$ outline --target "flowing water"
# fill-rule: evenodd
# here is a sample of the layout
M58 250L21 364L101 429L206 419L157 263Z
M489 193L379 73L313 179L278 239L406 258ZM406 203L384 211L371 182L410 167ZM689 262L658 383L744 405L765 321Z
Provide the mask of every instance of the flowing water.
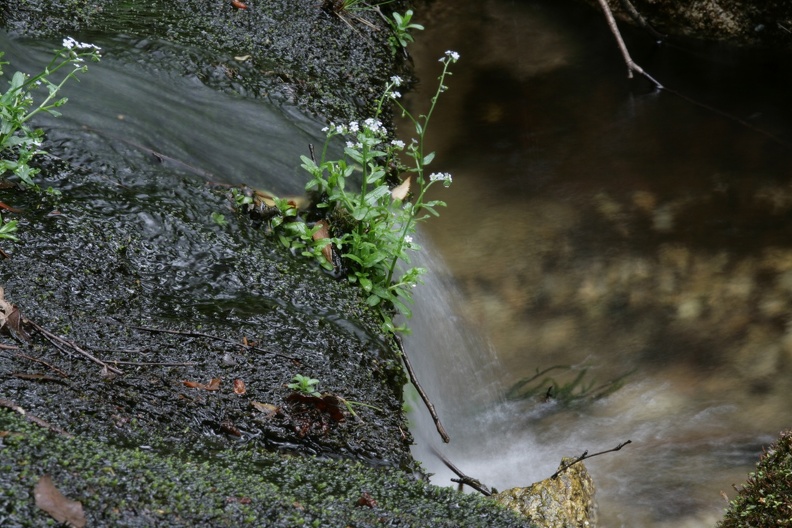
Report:
M571 2L497 0L436 2L422 18L428 27L413 49L422 84L408 101L417 111L433 90L443 52L449 48L462 54L429 129L431 148L438 151L434 169L453 172L454 185L435 194L450 204L440 218L426 224L436 271L416 293L415 333L406 344L453 440L444 446L422 410L413 413L418 443L413 451L441 485L454 476L432 451L441 451L465 473L499 489L526 485L552 475L561 457L609 449L628 439L633 442L622 450L586 461L597 484L602 527L715 526L735 485L743 482L766 444L792 423L789 406L792 335L789 316L792 305L792 202L789 89L792 84L787 58L677 42L658 45L643 33L625 32L634 60L661 82L681 93L658 92L646 80L627 81L625 67L601 14Z

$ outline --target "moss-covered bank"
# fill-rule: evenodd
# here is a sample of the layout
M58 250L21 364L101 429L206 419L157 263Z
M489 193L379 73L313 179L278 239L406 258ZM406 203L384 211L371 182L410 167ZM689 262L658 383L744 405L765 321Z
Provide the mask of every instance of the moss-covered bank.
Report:
M410 439L402 408L403 371L396 352L355 288L283 250L254 219L228 213L229 192L150 158L133 161L110 152L98 157L91 147L74 140L61 146L74 164L44 160L40 184L61 192L58 197L13 188L0 188L0 200L19 209L19 242L4 247L12 258L0 261L0 282L7 298L29 321L30 341L2 335L0 354L0 525L37 526L54 522L32 502L33 484L46 473L68 497L82 501L90 526L242 525L295 526L305 523L320 526L522 526L528 523L497 505L423 483L409 454ZM124 33L142 41L164 40L184 49L169 66L197 76L206 86L250 97L290 102L331 119L366 117L373 98L400 64L387 47L387 27L377 13L360 13L369 23L347 23L312 0L247 2L247 9L212 0L190 2L64 1L57 3L29 0L0 6L0 20L13 36L59 40L68 33L82 41ZM327 400L296 399L286 385L297 372L319 379ZM71 437L26 422L12 408L22 410ZM230 215L226 224L210 220L220 210ZM87 353L108 363L115 374L87 357ZM364 403L350 413L343 401Z
M84 438L68 438L33 425L12 411L3 408L0 412L0 518L1 526L44 526L52 522L33 503L33 486L43 474L50 474L55 485L66 497L81 501L89 526L269 526L276 527L323 526L524 526L521 520L478 496L461 495L447 488L437 488L396 470L375 470L366 465L346 460L334 461L297 457L284 457L261 451L226 450L197 459L194 453L174 452L163 453L147 448L124 448Z

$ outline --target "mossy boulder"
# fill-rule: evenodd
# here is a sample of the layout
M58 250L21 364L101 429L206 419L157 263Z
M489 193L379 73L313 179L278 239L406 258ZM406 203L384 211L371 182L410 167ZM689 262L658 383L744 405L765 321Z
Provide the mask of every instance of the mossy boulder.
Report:
M500 504L531 519L544 528L595 528L597 524L597 506L595 500L595 489L593 481L583 463L573 463L575 459L563 458L559 466L559 472L555 478L549 478L524 488L514 488L492 495L493 499Z
M731 501L724 519L717 527L722 528L763 528L792 526L792 431L786 431L780 435L779 439L765 451L758 464L755 472L751 473L746 484L742 486L737 497Z

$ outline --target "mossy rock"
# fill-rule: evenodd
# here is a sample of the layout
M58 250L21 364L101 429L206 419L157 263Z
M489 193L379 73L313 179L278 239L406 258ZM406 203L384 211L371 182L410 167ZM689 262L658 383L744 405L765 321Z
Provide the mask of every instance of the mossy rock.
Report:
M593 481L582 462L575 463L564 469L569 464L573 463L575 459L563 458L559 467L559 474L554 478L549 478L524 488L514 488L495 494L491 498L500 504L531 519L544 528L594 528L597 524L597 506L594 498L595 490Z
M764 528L792 526L792 430L781 434L777 442L769 447L759 461L756 471L750 474L747 482L740 490L737 498L731 501L723 521L719 524L719 528Z

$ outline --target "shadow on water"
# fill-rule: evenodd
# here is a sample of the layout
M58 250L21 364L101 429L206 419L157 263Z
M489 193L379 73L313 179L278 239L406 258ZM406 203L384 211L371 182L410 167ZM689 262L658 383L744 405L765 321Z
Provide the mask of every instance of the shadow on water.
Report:
M792 177L788 143L792 137L788 99L792 78L780 57L680 42L658 45L641 33L625 31L634 59L662 83L703 104L654 89L643 80L627 81L625 68L600 13L568 2L490 0L483 2L435 2L423 18L428 29L413 49L422 84L410 104L419 109L439 72L436 60L449 48L462 55L435 114L428 140L438 154L435 169L454 173L454 185L437 193L450 207L426 227L429 242L449 267L416 292L416 305L450 303L458 315L422 325L408 344L429 352L420 368L435 387L438 410L453 440L444 447L419 412L414 418L419 442L413 452L442 485L453 476L429 449L438 448L466 473L500 489L526 485L552 475L561 457L610 448L630 438L633 443L622 451L586 462L597 481L602 526L714 526L726 505L720 492L733 496L732 484L743 482L766 444L790 424L786 400L790 387L792 288ZM624 383L617 391L565 402L551 396L566 388L605 387L614 380ZM506 398L519 382L555 365L572 366L539 381L527 398ZM453 283L457 299L437 301L449 287Z

